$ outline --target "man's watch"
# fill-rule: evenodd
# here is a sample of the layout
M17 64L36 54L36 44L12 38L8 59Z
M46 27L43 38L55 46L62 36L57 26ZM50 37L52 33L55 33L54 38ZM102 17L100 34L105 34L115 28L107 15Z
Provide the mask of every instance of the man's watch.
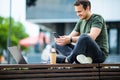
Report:
M70 39L70 43L74 42L73 41L71 36Z

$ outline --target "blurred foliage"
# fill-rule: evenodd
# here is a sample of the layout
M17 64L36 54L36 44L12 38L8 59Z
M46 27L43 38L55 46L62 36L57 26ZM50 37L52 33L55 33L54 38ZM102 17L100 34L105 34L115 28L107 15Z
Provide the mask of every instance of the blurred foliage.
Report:
M16 22L12 17L11 20L11 34L10 39L11 43L10 46L18 45L19 44L19 40L24 39L22 38L28 37L28 35L25 31L24 26L21 22ZM5 18L0 16L0 54L4 48L6 51L7 47L7 41L9 34L10 19L11 18Z

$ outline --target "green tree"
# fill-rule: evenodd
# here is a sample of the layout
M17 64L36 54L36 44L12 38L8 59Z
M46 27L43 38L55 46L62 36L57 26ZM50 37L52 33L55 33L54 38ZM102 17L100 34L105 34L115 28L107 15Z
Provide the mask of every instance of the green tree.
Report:
M21 22L17 21L19 22L15 21L12 17L11 20L11 37L10 35L11 45L9 46L18 45L19 44L19 40L21 40L23 38L28 37L28 35L25 31L24 26ZM0 51L4 50L2 49L7 49L7 44L8 34L9 30L10 18L5 18L0 16Z

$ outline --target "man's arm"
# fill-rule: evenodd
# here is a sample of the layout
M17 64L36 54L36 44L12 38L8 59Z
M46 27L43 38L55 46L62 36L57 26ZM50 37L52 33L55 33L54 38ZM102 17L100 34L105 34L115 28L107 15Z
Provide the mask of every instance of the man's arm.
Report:
M69 36L69 38L73 39L72 40L72 42L76 42L77 41L80 34L79 32L74 31L73 30ZM69 40L70 40L71 39L69 39Z
M94 40L98 37L101 31L101 29L96 27L92 27L94 28L91 28L90 33L88 35Z
M96 27L92 27L94 28L91 28L90 33L87 34L94 40L98 37L101 31L101 29ZM75 42L78 40L80 34L78 33L80 32L72 31L70 35L68 36L72 37L72 41Z

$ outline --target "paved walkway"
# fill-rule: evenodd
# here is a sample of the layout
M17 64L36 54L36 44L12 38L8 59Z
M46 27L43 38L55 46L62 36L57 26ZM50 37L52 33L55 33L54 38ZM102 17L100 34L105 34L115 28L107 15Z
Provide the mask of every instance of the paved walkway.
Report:
M120 63L120 54L110 54L106 60L105 63Z
M35 54L30 54L27 56L28 62L29 63L40 63L41 62L41 58L40 54L37 54L33 53ZM106 59L105 63L120 63L120 54L109 54L108 58Z
M43 64L41 57L41 55L36 53L32 53L28 55L24 58L28 58L26 59L29 64L32 63L41 63L42 62ZM105 62L103 63L119 63L120 65L120 54L109 54L109 55ZM1 63L5 64L8 63L6 62L8 61L5 61Z

